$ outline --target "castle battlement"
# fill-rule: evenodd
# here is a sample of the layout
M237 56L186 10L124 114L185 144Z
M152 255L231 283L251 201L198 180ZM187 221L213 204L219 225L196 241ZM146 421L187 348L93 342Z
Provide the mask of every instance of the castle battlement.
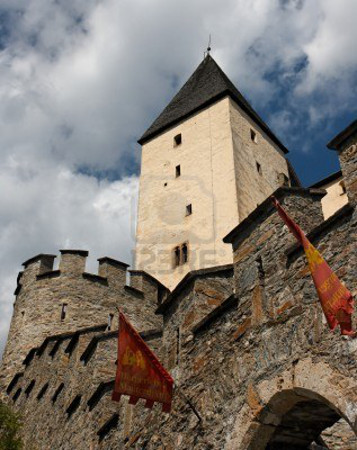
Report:
M60 250L60 259L58 269L53 271L56 255L40 254L22 263L25 269L18 274L13 316L9 334L10 338L3 354L3 363L7 369L0 374L6 385L10 375L20 367L19 363L34 346L38 346L47 336L59 333L73 333L79 328L88 327L105 322L110 329L114 329L117 323L117 308L121 307L137 326L144 325L149 329L161 326L161 319L155 312L158 304L165 299L169 292L159 281L143 271L134 271L131 275L128 269L129 265L109 257L98 258L98 274L86 272L86 261L89 251L74 249ZM143 323L141 319L142 315L146 316Z

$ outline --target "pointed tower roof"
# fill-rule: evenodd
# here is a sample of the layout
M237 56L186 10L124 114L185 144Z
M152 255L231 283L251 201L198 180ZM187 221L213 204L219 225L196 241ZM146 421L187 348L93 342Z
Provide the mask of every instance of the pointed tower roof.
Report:
M226 96L230 96L256 123L281 149L284 153L288 153L287 149L273 133L266 124L254 110L239 91L228 78L212 57L208 54L181 89L138 141L139 144L143 144L169 128Z

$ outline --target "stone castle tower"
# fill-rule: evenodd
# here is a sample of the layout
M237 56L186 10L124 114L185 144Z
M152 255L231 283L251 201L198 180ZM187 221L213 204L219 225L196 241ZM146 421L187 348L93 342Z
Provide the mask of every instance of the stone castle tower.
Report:
M142 154L136 252L136 267L147 271L172 290L189 271L232 263L231 249L221 240L236 224L240 222L281 185L294 185L299 184L285 157L288 151L223 72L209 54L169 104L139 140L142 147Z

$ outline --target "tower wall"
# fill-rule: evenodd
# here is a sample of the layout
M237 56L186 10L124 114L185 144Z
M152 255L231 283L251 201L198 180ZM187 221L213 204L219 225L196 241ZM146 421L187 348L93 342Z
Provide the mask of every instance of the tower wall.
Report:
M222 241L223 236L239 221L232 146L229 99L226 97L143 145L140 186L136 254L136 267L148 272L172 289L191 270L208 267L231 262L231 250ZM174 255L174 248L184 242L188 242L189 258L188 262L175 268ZM182 144L174 146L174 137L180 133L182 137ZM192 204L192 215L186 215L186 207ZM181 175L176 177L175 168L180 165Z
M126 285L126 274L127 264L108 258L99 258L99 275L85 272L85 263L88 252L80 250L62 250L59 270L52 270L55 255L39 255L24 263L25 268L19 275L13 314L6 347L3 355L0 376L0 385L6 384L13 374L23 368L23 362L30 349L37 346L48 336L52 334L73 332L79 328L108 324L109 314L113 315L111 329L117 328L117 307L122 307L136 326L151 328L159 327L161 323L160 319L154 312L158 304L159 286L162 291L162 286L157 282L155 291L155 280L151 279L151 289L146 293L137 288ZM140 271L136 276L140 278Z
M280 148L264 133L256 123L243 112L236 103L230 100L230 111L233 141L234 159L237 187L238 208L240 220L241 221L246 217L274 191L283 184L290 185L288 166L284 155ZM251 136L251 132L255 133L255 141Z
M202 269L232 262L231 250L222 241L223 237L283 183L290 184L287 162L282 151L271 140L228 96L143 145L140 184L136 252L136 267L150 273L171 289L191 270ZM187 242L189 255L187 264L175 265L175 248ZM175 136L181 134L182 144L175 145ZM186 215L186 205L192 205L192 215ZM176 168L180 165L180 176L176 176ZM255 132L255 143L250 133Z

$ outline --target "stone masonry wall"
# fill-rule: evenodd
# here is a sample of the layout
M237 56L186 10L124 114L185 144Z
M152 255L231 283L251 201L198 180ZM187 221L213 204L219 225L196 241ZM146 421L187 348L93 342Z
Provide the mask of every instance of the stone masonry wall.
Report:
M32 348L21 363L21 370L15 374L6 387L7 401L17 410L21 412L24 422L23 434L26 448L41 449L109 449L123 448L129 439L133 439L131 422L138 413L144 422L154 417L158 409L157 405L152 413L139 404L136 408L128 404L128 399L123 399L119 404L111 402L111 393L115 376L117 351L117 331L108 331L105 323L93 327L81 328L75 331L47 336L36 348ZM212 273L202 271L186 281L187 285L182 291L184 302L188 298L192 300L186 308L190 314L194 311L198 315L191 319L192 323L203 317L207 311L215 307L231 294L232 265L215 269ZM177 349L180 343L176 340L163 348L162 344L162 330L149 328L154 325L143 316L144 330L135 316L128 311L128 315L149 345L159 357L174 369L176 365ZM81 397L77 409L70 415L69 410L77 398ZM105 431L107 422L116 424ZM180 372L173 372L177 379ZM166 302L172 303L169 297ZM44 394L42 390L47 386Z
M110 446L107 434L101 436L97 434L107 422L119 415L121 419L117 421L116 432L120 434L119 440L123 443L129 426L122 419L132 407L125 400L118 404L110 400L116 368L117 332L96 330L92 328L82 329L77 333L70 333L54 336L44 341L33 356L27 357L23 369L23 373L8 393L12 403L21 412L24 423L23 435L26 449L66 449L70 450L96 448L107 449L118 447ZM148 330L141 334L155 352L160 356L159 344L162 330ZM69 409L79 397L78 407L70 414Z
M31 348L39 345L47 335L78 330L78 328L107 323L110 314L113 315L112 330L117 324L117 308L121 306L135 326L149 328L161 327L160 317L155 314L161 284L141 271L136 273L132 280L134 285L143 287L143 291L131 286L126 285L126 273L127 265L110 258L99 258L99 275L85 273L85 262L88 252L77 250L63 250L58 270L52 271L54 255L39 255L24 263L25 269L19 274L13 316L0 372L0 385L7 385L10 379L21 367L21 363ZM61 317L63 304L65 304L65 318Z
M343 416L356 432L357 406L357 367L356 362L357 342L328 331L304 257L292 242L287 230L276 213L270 209L270 213L257 224L248 238L253 248L236 266L249 267L255 276L236 278L237 296L236 302L228 299L217 312L186 332L187 339L182 341L179 360L180 386L202 416L203 422L199 422L190 409L177 396L173 414L168 419L158 416L159 424L153 419L143 432L135 447L139 450L145 441L147 448L217 449L254 450L265 449L269 440L273 439L271 448L306 448L307 444L298 441L298 436L289 435L291 424L281 425L285 416L288 422L290 409L295 409L293 424L297 433L308 438L320 431L316 422L329 425ZM311 229L313 240L336 272L356 295L355 265L357 254L354 230L357 222L356 211L347 207L318 234L318 228ZM306 194L295 197L292 191L282 202L291 214L296 216L292 205L299 202L308 219L313 217L315 207ZM172 307L164 316L165 329L177 320L178 313ZM255 260L262 259L262 270L257 270ZM344 449L350 448L349 443L338 443ZM278 447L279 440L290 439ZM241 248L237 244L235 258ZM267 238L268 230L275 230ZM136 431L141 429L137 420ZM294 438L297 445L290 444Z
M280 148L270 140L268 136L258 127L254 121L250 118L230 99L230 110L236 184L238 204L239 220L241 222L246 217L261 203L285 181L280 177L285 176L286 184L290 186L288 165L284 155ZM255 140L251 140L251 129L256 133Z

